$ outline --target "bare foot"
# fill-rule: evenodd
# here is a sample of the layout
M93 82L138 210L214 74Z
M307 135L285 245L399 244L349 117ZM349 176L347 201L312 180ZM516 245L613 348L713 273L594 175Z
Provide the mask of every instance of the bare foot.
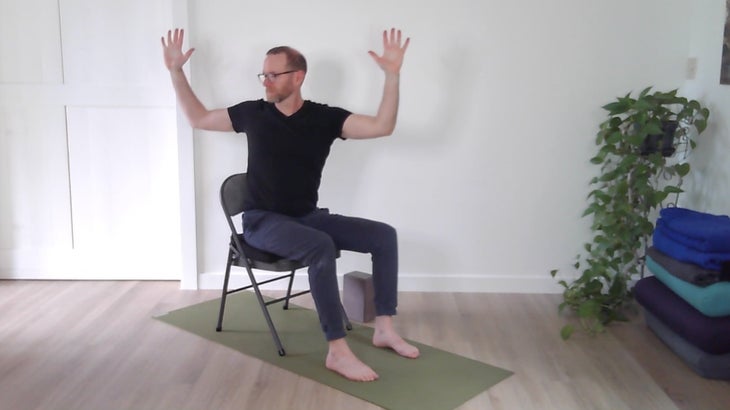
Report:
M403 338L396 333L392 325L392 321L390 316L378 316L376 319L375 329L372 341L373 345L377 347L388 348L392 349L398 354L404 357L414 359L419 357L420 353L419 349L405 341Z
M348 379L354 381L360 381L364 382L373 381L378 379L378 374L374 372L371 368L358 359L350 349L344 338L329 342L329 350L326 359L326 367Z

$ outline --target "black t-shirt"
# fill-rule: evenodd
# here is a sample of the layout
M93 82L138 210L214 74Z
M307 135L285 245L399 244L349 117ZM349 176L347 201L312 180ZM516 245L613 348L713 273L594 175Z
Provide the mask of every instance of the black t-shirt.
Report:
M337 138L342 136L342 127L350 112L343 109L306 101L299 111L288 117L283 114L271 103L261 100L242 102L227 109L235 131L247 133L248 149L248 170L249 200L245 205L245 210L258 209L270 211L292 216L302 216L316 209L322 171L332 143Z

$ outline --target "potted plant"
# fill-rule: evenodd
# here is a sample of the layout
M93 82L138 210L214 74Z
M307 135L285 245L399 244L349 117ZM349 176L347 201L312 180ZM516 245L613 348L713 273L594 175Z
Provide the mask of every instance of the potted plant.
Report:
M675 146L681 141L688 142L692 149L695 145L694 137L705 130L710 111L699 103L677 95L677 90L651 93L651 87L644 89L635 99L630 93L604 106L608 116L600 125L596 140L598 151L590 162L601 167L599 174L590 181L592 190L588 196L589 203L582 217L592 216L592 240L584 244L585 253L577 256L574 266L577 270L583 269L578 278L569 283L564 280L558 282L564 287L563 300L559 307L560 313L567 307L576 312L581 328L592 334L603 331L605 326L615 320L627 320L627 309L631 304L631 283L643 275L643 260L648 239L654 230L652 211L658 209L670 194L679 194L682 179L690 170L689 164L683 161L672 163L666 160L675 152ZM568 339L575 329L571 323L561 329L562 339ZM554 278L558 270L552 270L551 274Z

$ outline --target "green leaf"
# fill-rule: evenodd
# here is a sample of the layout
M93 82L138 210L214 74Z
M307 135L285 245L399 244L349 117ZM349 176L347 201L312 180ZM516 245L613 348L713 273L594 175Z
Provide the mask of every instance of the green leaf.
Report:
M639 156L635 154L627 154L622 160L619 164L618 167L619 169L624 170L628 173L628 172L633 165L639 160Z
M617 177L622 176L619 170L613 170L605 173L598 179L602 182L609 182L615 180Z
M670 194L667 192L661 191L657 191L655 192L654 192L651 198L652 202L652 204L659 204L663 202L668 196Z
M614 102L604 105L602 108L610 112L608 113L613 116L619 114L624 113L630 109L630 105L627 101L623 100L622 101Z
M615 132L610 133L606 139L606 143L609 144L616 144L620 142L623 137L623 135L620 131L620 130L613 131Z
M558 271L557 269L554 269L550 271L550 276L554 278L556 275Z
M646 99L638 99L632 108L637 111L647 111L653 108L653 105Z
M649 135L659 135L663 134L660 123L658 120L657 120L648 124L645 128L646 133Z
M585 293L590 294L600 294L600 293L603 288L603 284L599 281L601 280L593 280L587 284L585 288Z
M643 142L647 135L648 135L644 129L640 130L635 134L629 135L626 139L631 145L636 146L640 146Z
M615 298L621 298L627 289L626 288L626 284L625 280L624 280L619 277L615 277L614 280L609 289L609 295Z
M584 217L593 213L596 211L597 207L595 204L592 204L583 212L582 217Z
M680 177L684 177L685 176L689 173L690 169L691 168L689 163L684 163L682 164L677 164L675 167L677 173Z
M623 120L621 117L615 116L608 121L608 123L609 127L613 129L618 129L623 122Z
M698 133L701 133L706 129L707 125L707 121L703 119L699 119L695 120L694 124L698 131Z
M591 299L582 303L578 308L578 316L582 318L595 317L597 316L600 309L600 304L595 300Z
M668 194L676 193L680 193L684 192L681 188L674 186L665 186L663 192L664 192Z
M570 324L563 326L560 332L560 333L562 340L566 340L570 338L574 331L574 326Z
M594 197L596 201L601 201L599 202L607 203L611 202L612 198L612 197L601 190L594 190L590 193L589 194L589 199L592 195Z
M700 114L704 117L705 120L708 120L710 116L710 112L708 108L702 108L704 109L700 110Z
M598 155L590 159L590 163L597 165L603 163L605 159L605 155L601 156L602 155Z

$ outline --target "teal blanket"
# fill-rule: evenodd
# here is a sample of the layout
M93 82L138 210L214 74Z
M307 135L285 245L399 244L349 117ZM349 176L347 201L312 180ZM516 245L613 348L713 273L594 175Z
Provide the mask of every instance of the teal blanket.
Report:
M730 282L720 282L704 287L700 287L680 279L669 272L654 260L651 256L646 256L646 267L666 286L676 294L706 316L711 317L717 317L730 316Z

